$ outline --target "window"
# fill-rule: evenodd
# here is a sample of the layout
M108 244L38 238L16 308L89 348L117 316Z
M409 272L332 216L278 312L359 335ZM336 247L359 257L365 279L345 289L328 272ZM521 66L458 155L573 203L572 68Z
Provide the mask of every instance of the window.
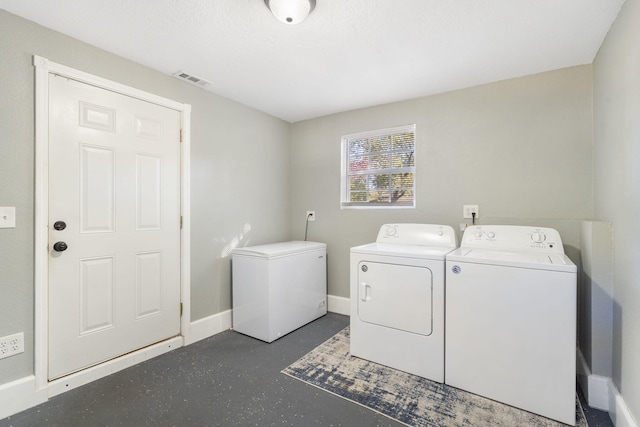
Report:
M404 126L342 136L342 154L341 207L345 208L356 207L415 207L415 124Z

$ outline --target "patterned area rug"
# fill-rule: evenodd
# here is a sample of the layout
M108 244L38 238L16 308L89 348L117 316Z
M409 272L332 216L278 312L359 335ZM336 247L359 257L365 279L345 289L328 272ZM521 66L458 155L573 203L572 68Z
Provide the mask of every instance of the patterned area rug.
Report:
M349 355L349 327L343 330L282 371L285 374L378 412L408 426L473 427L489 426L494 427L534 426L539 427L567 427L564 424L442 384L355 357ZM588 427L579 402L576 398L576 418L578 427Z

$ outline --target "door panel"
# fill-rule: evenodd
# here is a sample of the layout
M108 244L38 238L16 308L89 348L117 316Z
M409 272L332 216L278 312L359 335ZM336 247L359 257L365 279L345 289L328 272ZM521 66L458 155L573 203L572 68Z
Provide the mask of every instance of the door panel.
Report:
M177 335L180 329L180 112L54 75L49 76L49 120L49 379L54 379ZM54 242L64 241L68 248L60 253L53 249ZM65 230L55 230L52 225L57 221L66 221Z
M136 318L140 318L161 313L161 273L162 261L160 252L136 254Z
M79 286L81 307L80 305L80 319L81 323L80 334L81 335L112 327L114 326L115 312L114 314L115 278L115 263L114 257L103 257L105 258L88 259L80 260L80 281Z
M109 148L89 146L85 144L80 144L80 227L80 233L114 232L115 202L115 153L113 149Z
M145 230L156 230L160 229L161 199L161 165L162 159L156 156L137 154L136 160L136 230L140 231Z
M431 269L424 267L401 265L362 261L358 266L358 316L362 321L423 335L431 335L433 328L433 316L432 309L433 285Z

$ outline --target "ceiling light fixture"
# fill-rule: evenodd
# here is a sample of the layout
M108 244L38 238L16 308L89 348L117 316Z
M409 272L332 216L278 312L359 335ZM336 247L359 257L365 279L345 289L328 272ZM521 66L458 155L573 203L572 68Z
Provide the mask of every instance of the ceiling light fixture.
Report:
M304 20L311 12L314 8L317 0L264 0L267 6L278 20L286 24L298 24Z

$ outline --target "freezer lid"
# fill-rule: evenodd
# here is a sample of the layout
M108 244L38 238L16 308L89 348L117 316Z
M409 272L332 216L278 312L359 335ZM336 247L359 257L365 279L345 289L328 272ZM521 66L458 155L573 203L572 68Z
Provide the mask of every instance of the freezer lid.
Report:
M524 251L496 251L468 248L459 248L454 251L449 253L446 258L448 262L461 262L523 268L571 272L575 273L577 269L576 265L564 254L539 253Z
M313 251L322 250L326 251L326 244L324 243L305 241L291 241L287 242L282 242L249 247L237 248L233 250L232 255L245 256L261 258L273 258L287 256L294 254L303 253Z

